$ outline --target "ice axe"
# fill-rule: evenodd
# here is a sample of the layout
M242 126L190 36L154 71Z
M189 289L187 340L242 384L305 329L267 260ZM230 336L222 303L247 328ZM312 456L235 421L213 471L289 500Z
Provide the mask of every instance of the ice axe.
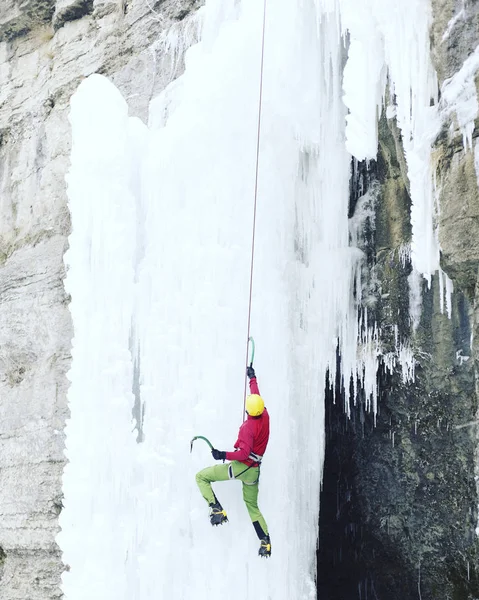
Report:
M190 443L190 452L191 454L193 447L193 443L196 441L194 440L200 439L206 442L209 446L212 451L214 448L210 441L205 437L200 435L198 436L193 437Z
M251 343L251 357L249 363L250 361L250 366L252 366L254 361L255 349L255 343L253 337L250 336L247 341Z

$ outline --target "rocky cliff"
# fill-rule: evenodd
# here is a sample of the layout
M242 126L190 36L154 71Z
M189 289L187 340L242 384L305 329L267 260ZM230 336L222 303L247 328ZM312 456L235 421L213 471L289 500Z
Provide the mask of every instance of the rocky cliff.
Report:
M131 113L146 119L148 101L175 76L176 64L164 61L159 44L162 31L181 21L200 4L194 0L60 0L5 0L0 6L0 196L2 215L0 226L0 422L0 596L5 599L50 599L60 597L61 556L54 539L58 529L57 517L62 507L61 478L64 461L64 423L68 416L66 399L72 330L67 298L63 285L64 271L63 258L70 229L64 178L69 166L70 132L68 117L70 97L82 79L94 72L105 73L115 82L129 102Z

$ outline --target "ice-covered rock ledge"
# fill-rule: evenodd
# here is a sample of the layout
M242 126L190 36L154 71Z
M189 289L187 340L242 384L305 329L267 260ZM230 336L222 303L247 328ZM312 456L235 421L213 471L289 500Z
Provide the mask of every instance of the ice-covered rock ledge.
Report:
M63 428L67 414L66 396L72 332L68 301L63 285L64 272L63 257L70 228L64 177L69 165L70 146L69 99L83 78L95 72L102 72L112 79L128 100L131 114L145 117L149 100L175 76L175 69L156 47L161 31L179 22L202 2L173 0L146 3L142 0L1 0L0 10L0 398L0 597L9 600L50 600L60 597L60 576L63 568L55 538L58 531L58 515L62 507L61 478L64 462Z

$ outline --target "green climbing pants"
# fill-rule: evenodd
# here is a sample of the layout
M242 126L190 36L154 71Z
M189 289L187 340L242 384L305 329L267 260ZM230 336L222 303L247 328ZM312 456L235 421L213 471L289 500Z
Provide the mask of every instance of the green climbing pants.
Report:
M242 482L243 492L243 499L245 503L250 517L258 534L258 529L255 523L256 521L267 536L268 529L264 518L258 507L257 503L259 483L259 467L254 467L248 468L242 463L235 460L229 463L218 464L204 469L196 474L196 481L201 493L208 504L214 504L217 500L210 483L220 481L226 481L232 479L237 479ZM232 470L233 477L230 476Z

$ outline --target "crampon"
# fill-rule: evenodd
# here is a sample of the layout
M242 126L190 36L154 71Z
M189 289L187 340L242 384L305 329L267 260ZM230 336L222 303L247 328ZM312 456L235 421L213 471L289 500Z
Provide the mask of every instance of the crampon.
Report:
M258 556L267 558L271 556L271 543L269 535L262 539L261 540L261 544L258 552Z
M210 517L210 521L213 526L223 525L221 524L228 522L227 514L226 513L219 502L214 503L216 504L210 504L210 510L211 508Z

